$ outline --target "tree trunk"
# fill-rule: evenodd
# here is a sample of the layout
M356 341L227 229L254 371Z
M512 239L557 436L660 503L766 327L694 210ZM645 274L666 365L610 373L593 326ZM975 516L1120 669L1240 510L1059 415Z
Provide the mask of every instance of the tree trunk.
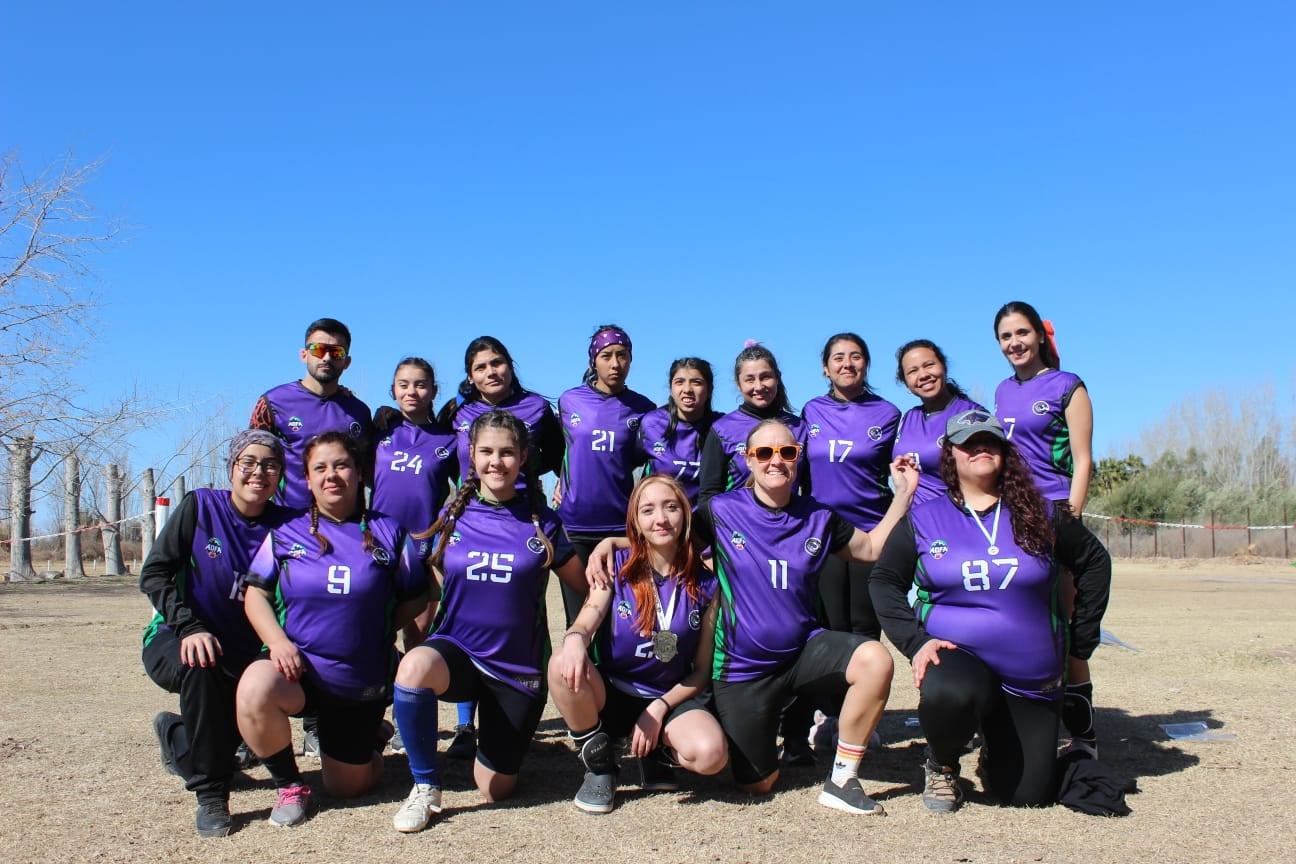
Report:
M143 471L141 486L141 500L143 505L142 510L144 517L141 521L141 538L142 560L147 560L154 541L156 525L156 489L153 468L148 468Z
M104 576L122 576L120 525L121 513L121 478L116 465L109 464L106 470L106 494L105 511L106 523L102 530L105 559Z
M17 438L9 449L10 458L9 465L11 482L10 551L10 571L7 578L11 581L33 581L36 576L31 560L31 551L29 542L31 518L31 471L33 463L34 438L30 436Z
M64 503L65 556L64 573L66 578L80 578L85 576L81 554L80 513L81 481L79 459L74 453L65 458Z

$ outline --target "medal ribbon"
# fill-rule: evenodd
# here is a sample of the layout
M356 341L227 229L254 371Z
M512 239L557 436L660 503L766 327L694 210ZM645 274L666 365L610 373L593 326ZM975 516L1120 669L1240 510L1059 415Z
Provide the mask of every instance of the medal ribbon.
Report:
M991 531L987 531L979 516L970 506L965 504L967 510L973 519L979 529L988 542L988 552L992 555L997 554L998 551L996 543L1002 501L1002 497L996 501L992 526Z
M670 632L678 597L679 585L677 581L672 590L669 605L663 610L660 598L660 588L654 584L655 611L659 631Z

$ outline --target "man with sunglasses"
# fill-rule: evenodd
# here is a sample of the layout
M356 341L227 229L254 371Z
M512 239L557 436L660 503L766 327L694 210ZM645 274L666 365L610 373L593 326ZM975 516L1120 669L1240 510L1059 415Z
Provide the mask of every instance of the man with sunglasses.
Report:
M316 435L331 431L341 431L360 441L362 452L368 452L372 428L370 411L365 403L339 384L340 377L350 364L351 333L344 323L332 318L321 318L311 323L306 330L305 345L299 353L307 373L304 378L275 387L261 396L253 411L249 427L270 431L284 443L286 464L276 502L295 509L305 509L310 505L311 499L306 483L302 458L307 442Z

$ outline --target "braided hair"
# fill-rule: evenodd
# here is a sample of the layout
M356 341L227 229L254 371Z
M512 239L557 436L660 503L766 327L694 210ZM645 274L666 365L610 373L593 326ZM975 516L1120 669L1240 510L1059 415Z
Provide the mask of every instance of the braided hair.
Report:
M480 481L473 467L452 502L427 530L413 535L417 540L436 536L434 551L429 562L438 570L442 569L449 538L468 504L475 498L480 497ZM482 431L489 429L503 430L511 436L519 452L519 465L524 464L530 441L525 424L508 410L493 409L475 418L469 430L470 443L474 449ZM547 567L552 563L554 552L552 543L542 528L540 518L545 509L544 493L537 472L529 472L525 476L531 519L536 535L547 552L542 566Z
M311 453L320 446L334 444L341 446L350 458L358 478L362 475L363 455L358 442L345 432L334 430L317 435L310 439L306 445L303 456L304 473L309 480ZM358 486L358 494L356 503L360 509L359 525L363 536L363 549L367 552L374 550L375 542L368 525L369 517L368 507L364 505L364 489L362 481ZM331 545L325 536L319 531L320 510L313 496L309 510L310 518L310 533L315 536L319 544L321 555L330 551Z

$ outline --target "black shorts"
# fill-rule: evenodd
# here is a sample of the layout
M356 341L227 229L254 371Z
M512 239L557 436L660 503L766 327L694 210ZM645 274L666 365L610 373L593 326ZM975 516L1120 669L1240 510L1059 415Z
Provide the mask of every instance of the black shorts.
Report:
M809 640L796 661L785 670L754 680L713 682L716 711L729 742L730 762L735 782L742 784L758 783L778 769L777 735L781 713L796 696L806 697L816 706L839 705L848 687L845 674L852 656L860 645L874 640L862 635L832 631L822 631Z
M298 716L313 716L318 718L317 733L321 752L336 761L354 765L369 764L376 751L380 725L388 703L384 700L361 701L343 698L324 691L304 677L300 682L305 695L305 704Z
M636 721L646 708L654 701L654 697L644 697L627 693L606 682L606 701L600 713L600 719L604 731L613 739L629 738L633 730ZM708 691L684 701L669 711L663 720L662 729L675 719L688 711L699 710L710 711L710 693Z
M473 662L471 656L453 642L433 636L423 643L439 652L449 669L450 685L438 698L448 702L478 702L478 725L477 760L487 768L499 774L517 775L543 713L546 696L543 676L539 691L533 695L483 673Z

